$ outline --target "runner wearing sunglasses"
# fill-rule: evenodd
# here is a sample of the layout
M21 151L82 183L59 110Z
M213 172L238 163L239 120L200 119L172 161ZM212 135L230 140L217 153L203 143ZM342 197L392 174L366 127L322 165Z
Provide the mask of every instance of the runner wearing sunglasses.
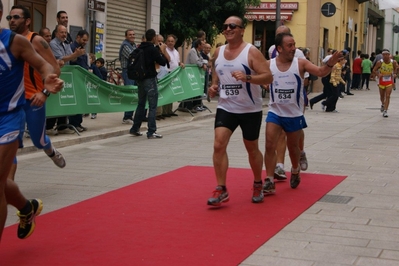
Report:
M208 205L214 206L218 206L229 200L229 196L226 185L226 176L229 162L227 152L227 146L231 136L239 125L242 131L243 141L248 154L248 158L254 177L252 203L258 203L263 202L264 198L262 188L262 181L261 177L263 165L263 157L258 145L258 141L262 120L262 93L261 84L267 84L271 83L273 79L268 63L265 58L257 48L251 44L244 42L243 37L245 31L243 21L240 17L233 16L227 18L222 28L227 44L217 48L214 54L212 65L216 66L212 70L212 84L208 92L210 97L214 97L219 92L219 97L215 121L213 163L216 176L217 185L212 197L208 199Z

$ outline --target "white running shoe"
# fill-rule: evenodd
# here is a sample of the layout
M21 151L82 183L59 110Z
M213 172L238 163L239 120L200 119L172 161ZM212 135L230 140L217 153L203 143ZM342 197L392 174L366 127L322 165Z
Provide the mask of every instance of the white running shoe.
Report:
M385 109L383 112L383 117L388 117L387 111Z
M51 157L50 157L53 161L55 165L56 165L60 168L64 168L66 165L65 159L64 159L63 155L54 148L54 155Z

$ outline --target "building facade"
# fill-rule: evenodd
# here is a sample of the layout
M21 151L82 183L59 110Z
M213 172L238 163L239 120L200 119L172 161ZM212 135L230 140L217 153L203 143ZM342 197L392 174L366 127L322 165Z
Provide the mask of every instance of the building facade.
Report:
M125 38L124 35L126 29L134 29L136 34L136 40L141 43L141 37L147 28L152 28L159 32L160 10L160 0L60 0L3 0L3 17L0 25L4 28L8 28L8 23L5 18L12 6L20 4L26 6L30 9L32 16L32 30L37 32L43 27L47 27L53 30L57 24L56 15L58 11L62 10L67 12L69 21L68 30L74 38L80 29L86 29L91 35L90 41L86 49L89 52L97 52L96 49L103 49L100 54L107 60L112 60L118 57L119 46Z

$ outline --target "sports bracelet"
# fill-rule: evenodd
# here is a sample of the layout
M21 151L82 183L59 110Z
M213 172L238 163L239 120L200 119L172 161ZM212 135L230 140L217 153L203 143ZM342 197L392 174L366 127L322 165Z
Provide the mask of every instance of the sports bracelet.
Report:
M50 92L46 89L43 89L41 92L47 97L51 96L50 95Z

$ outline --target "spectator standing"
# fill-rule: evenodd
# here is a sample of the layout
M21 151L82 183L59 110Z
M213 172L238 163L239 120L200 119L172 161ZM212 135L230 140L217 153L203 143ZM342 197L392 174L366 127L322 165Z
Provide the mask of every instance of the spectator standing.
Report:
M17 34L13 34L11 30L7 29L0 29L0 40L3 46L3 51L0 55L0 84L2 84L2 92L0 96L0 136L2 140L0 146L0 242L7 217L7 204L13 205L19 210L17 214L20 220L17 231L18 237L22 239L29 237L33 233L35 226L35 216L39 215L43 207L42 201L38 199L26 199L15 182L8 178L10 170L17 153L18 148L22 146L22 138L25 127L25 114L22 107L25 103L24 86L24 61L26 62L39 72L46 88L51 93L55 93L61 90L64 82L57 77L52 66L36 53L29 41L24 36ZM3 14L3 2L0 0L0 21ZM19 16L8 17L8 20L18 20L23 18Z
M140 128L144 117L145 117L145 107L147 99L148 101L148 126L147 139L156 139L164 137L156 132L156 111L158 99L157 74L155 67L155 63L165 67L170 58L166 50L166 45L163 43L159 45L159 49L155 48L154 44L157 44L157 37L154 29L150 29L146 31L146 42L142 43L138 49L142 49L144 54L145 62L145 68L147 72L146 78L143 80L137 81L139 98L132 128L130 130L130 134L137 136L141 136Z
M52 38L52 35L50 29L46 27L43 28L39 30L39 35L43 37L43 38L47 43L51 43L50 42Z
M158 81L162 79L164 77L169 73L169 63L168 63L164 66L163 66L156 64L157 76ZM171 115L165 114L164 116L163 114L163 110L162 106L157 106L156 113L156 120L164 119L167 117L171 117ZM164 43L164 38L161 34L157 34L157 42L155 47L158 49L159 49L160 45Z
M359 49L357 52L357 57L354 59L353 63L353 67L352 69L353 73L352 80L352 84L351 89L358 90L360 87L361 78L362 70L361 64L362 60L362 53ZM348 95L352 95L350 92L346 94Z
M180 57L179 52L175 49L175 45L178 38L174 35L172 34L167 36L166 43L167 46L166 51L168 54L170 58L169 65L169 72L173 72L176 68L180 67L184 68L184 64L180 61ZM171 104L164 105L163 108L163 114L166 114L172 116L179 116L173 112L173 103L169 103Z
M379 49L377 49L377 54L375 56L374 60L370 60L373 62L373 68L374 68L377 62L382 60L383 58L382 51Z
M232 15L224 21L222 32L228 43L216 49L213 57L212 84L209 88L208 93L212 98L219 92L219 96L214 126L213 163L217 185L212 197L208 199L207 204L213 206L218 206L230 200L226 182L229 162L227 152L228 143L235 130L239 125L242 131L243 142L247 151L249 163L251 167L254 181L253 186L252 203L263 203L264 197L262 190L262 178L263 158L258 146L259 135L262 122L262 90L260 85L272 83L273 78L268 63L265 58L257 48L251 44L244 42L243 38L245 30L243 19Z
M372 52L370 56L370 61L374 62L373 61L375 60L376 54L375 52Z
M369 83L371 72L372 65L372 61L369 59L369 55L365 53L364 58L362 61L362 81L361 88L362 90L364 85L366 82L366 90L370 90L369 87Z
M80 30L77 34L75 41L71 44L71 50L74 51L79 49L84 51L84 53L77 57L75 61L71 61L71 65L77 65L87 70L91 69L90 68L88 56L86 52L85 51L85 47L86 45L89 40L89 33L85 30ZM69 117L69 124L70 124L76 128L79 132L87 131L88 129L86 127L82 126L83 118L83 114L78 114L70 116ZM83 90L86 88L77 88Z
M55 38L51 40L50 45L52 51L54 55L57 60L61 60L65 65L69 65L70 61L74 61L81 55L85 53L84 49L79 48L72 52L70 44L66 42L67 35L67 31L65 26L61 25L57 25L55 32ZM68 120L66 116L65 117L49 118L46 122L46 129L48 130L53 129L56 123L57 123L58 134L72 134L76 132L68 128L67 129Z
M328 112L332 112L336 113L338 112L336 109L336 104L341 93L342 88L344 88L345 82L343 78L343 76L342 69L343 69L346 62L346 58L341 58L332 68L329 81L331 85L332 91L331 95L327 98L328 99L322 103L326 107L325 111Z
M344 49L344 54L346 58L345 72L344 79L346 83L346 94L352 93L350 91L350 90L352 86L351 65L351 51L352 51L350 47L346 47L345 51ZM340 94L341 98L343 98L343 96L344 95Z
M97 67L96 58L94 53L90 53L89 56L90 64L89 71L95 75L99 78L106 81L106 77L107 78L105 75L105 79L99 68ZM97 117L97 113L91 113L91 119L96 119ZM106 70L105 71L106 73Z
M65 38L64 42L68 44L74 43L73 42L73 40L69 32L68 31L68 16L66 11L58 11L57 14L56 18L57 22L57 25L62 25L66 28L67 32L66 38ZM56 37L57 27L53 30L52 35L52 39L54 39Z
M211 49L211 45L209 43L205 43L202 52L201 50L201 55L206 62L205 62L207 67L205 71L204 93L204 97L206 97L209 103L210 99L207 94L208 89L210 80L211 72L211 57L210 53ZM202 105L202 109L205 110L206 108L206 106Z
M321 80L323 85L323 92L309 100L309 104L311 109L313 109L313 105L318 102L324 100L330 96L332 92L332 90L330 82L329 83L330 78L330 74L328 74L328 75L324 77L323 76ZM328 61L332 55L336 50L331 49L333 48L329 48L326 56L322 61L322 65L325 65ZM325 108L325 107L322 103L322 109L324 112Z
M137 48L137 46L135 42L135 31L132 29L127 29L125 32L125 39L122 43L120 47L119 54L119 59L121 64L122 72L122 77L124 81L124 85L126 86L131 85L136 85L135 81L128 78L127 72L127 68L129 63L129 57L132 52ZM123 124L133 124L133 117L134 111L125 111L124 114L122 121Z
M398 63L399 63L399 52L397 51L396 51L394 56L393 57L394 60Z
M202 50L205 43L202 39L198 39L193 42L193 47L190 51L187 57L185 64L194 64L196 65L206 71L207 65L204 60L200 54ZM197 97L196 98L192 98L193 100L191 101L188 99L186 100L182 103L180 103L180 107L183 107L183 109L178 109L182 111L189 110L193 113L197 113L195 112L204 110L202 108L196 109L195 110L196 105L201 105L201 100L195 100Z

